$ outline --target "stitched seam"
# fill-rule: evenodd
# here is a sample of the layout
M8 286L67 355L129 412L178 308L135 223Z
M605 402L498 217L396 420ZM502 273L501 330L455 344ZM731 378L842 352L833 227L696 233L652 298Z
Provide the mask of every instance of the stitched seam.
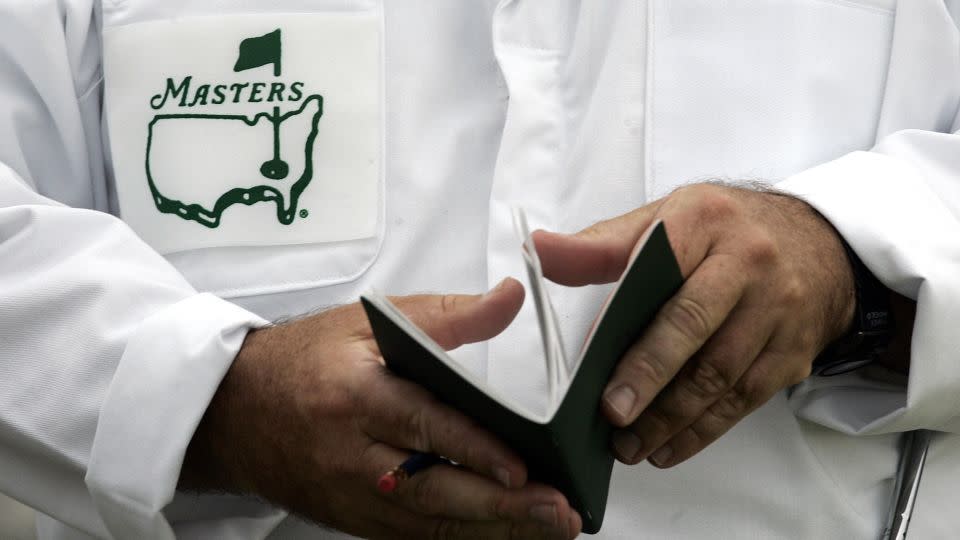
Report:
M650 201L652 190L654 186L656 172L652 154L654 134L653 130L655 109L654 104L655 62L655 26L654 22L655 12L655 0L648 0L647 9L647 49L645 71L644 122L643 145L644 157L644 196L646 201Z
M874 144L879 143L880 135L880 128L883 121L884 111L886 107L889 88L890 71L893 65L893 54L896 43L896 28L894 27L890 35L890 39L887 52L887 65L883 77L883 89L878 106L874 128Z

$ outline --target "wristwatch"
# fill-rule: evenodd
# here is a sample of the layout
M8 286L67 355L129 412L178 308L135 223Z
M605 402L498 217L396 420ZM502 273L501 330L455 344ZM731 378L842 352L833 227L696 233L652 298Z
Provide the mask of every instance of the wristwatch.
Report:
M846 373L868 365L878 360L886 350L893 335L894 325L891 307L891 291L873 275L843 238L840 238L853 272L856 302L853 326L850 331L827 347L813 362L813 375L830 376Z

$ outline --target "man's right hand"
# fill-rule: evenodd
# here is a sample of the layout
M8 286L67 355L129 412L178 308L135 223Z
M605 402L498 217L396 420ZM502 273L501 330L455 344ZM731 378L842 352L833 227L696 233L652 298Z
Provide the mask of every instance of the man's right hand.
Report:
M251 332L217 392L190 445L180 481L180 488L256 494L296 513L356 535L379 538L575 538L582 522L561 493L550 487L528 483L524 463L493 436L456 411L438 402L420 387L396 377L386 370L361 305L352 304L293 322ZM391 299L395 304L442 346L449 349L496 336L513 320L523 301L523 287L509 279L484 296L426 295ZM376 491L377 478L409 457L411 451L431 452L449 458L462 466L435 466L401 483L391 495Z

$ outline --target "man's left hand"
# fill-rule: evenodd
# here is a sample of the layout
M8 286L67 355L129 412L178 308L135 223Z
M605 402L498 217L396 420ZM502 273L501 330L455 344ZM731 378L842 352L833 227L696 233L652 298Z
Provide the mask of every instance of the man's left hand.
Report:
M838 235L831 225L805 202L783 194L711 184L699 184L679 189L666 197L627 214L595 225L573 236L539 231L533 235L547 278L567 286L610 282L619 278L639 237L657 219L663 220L686 282L677 294L664 305L639 340L625 354L605 390L603 406L608 417L619 429L612 440L619 459L629 465L648 458L655 466L670 467L692 457L781 390L808 377L814 358L851 325L856 304L852 271Z

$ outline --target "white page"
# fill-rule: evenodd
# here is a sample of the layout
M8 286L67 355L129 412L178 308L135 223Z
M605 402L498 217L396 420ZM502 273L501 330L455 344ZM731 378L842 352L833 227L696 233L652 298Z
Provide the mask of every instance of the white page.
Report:
M560 396L564 394L569 381L568 364L555 310L549 297L540 261L529 228L525 212L520 208L513 208L513 222L516 233L523 241L523 254L531 290L531 297L535 305L543 347L548 386L548 411L554 409Z

